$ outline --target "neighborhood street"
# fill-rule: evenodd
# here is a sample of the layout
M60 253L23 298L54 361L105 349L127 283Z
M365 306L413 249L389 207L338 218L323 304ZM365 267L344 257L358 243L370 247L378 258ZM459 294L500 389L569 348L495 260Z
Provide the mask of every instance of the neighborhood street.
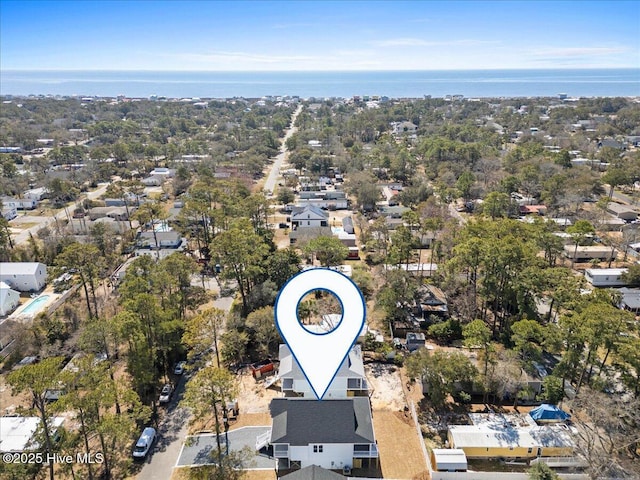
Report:
M300 104L292 116L290 127L287 131L282 141L282 145L280 151L276 157L274 162L271 167L263 188L267 192L273 193L282 165L283 165L288 153L286 145L286 141L297 131L297 127L294 126L296 120L303 107Z
M58 220L62 221L67 220L67 216L73 214L73 206L86 198L92 200L98 198L105 193L109 183L100 183L98 188L81 197L75 202L58 211L54 216L50 217L26 216L21 216L11 221L10 226L19 225L23 219L28 220L29 223L37 223L13 236L13 241L16 246L24 243L29 239L30 235L36 236L37 232L43 228L52 225Z
M186 372L180 379L171 401L167 407L164 415L159 424L157 442L153 450L146 459L141 471L137 476L137 480L167 480L171 477L173 469L177 464L184 441L187 437L190 414L188 409L179 405L184 393L185 384L190 376ZM233 302L233 297L219 297L213 303L214 307L229 311ZM215 285L213 290L219 294L216 281L207 283L208 290Z

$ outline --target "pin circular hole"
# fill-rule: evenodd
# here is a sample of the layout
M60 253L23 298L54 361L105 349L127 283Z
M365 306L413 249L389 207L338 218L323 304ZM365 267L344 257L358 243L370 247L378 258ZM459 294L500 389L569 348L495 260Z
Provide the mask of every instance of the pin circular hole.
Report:
M343 314L343 306L341 300L331 291L324 289L312 289L300 298L296 310L298 321L304 329L311 333L321 335L329 333L336 329L342 320Z

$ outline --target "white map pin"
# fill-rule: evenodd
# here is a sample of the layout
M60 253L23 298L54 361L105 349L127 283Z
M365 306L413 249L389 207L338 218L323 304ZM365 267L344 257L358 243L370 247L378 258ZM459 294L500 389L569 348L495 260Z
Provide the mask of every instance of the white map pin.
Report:
M353 281L341 273L327 268L313 268L300 273L289 280L282 289L277 297L274 310L276 326L303 372L317 398L321 401L342 363L348 355L363 327L365 320L365 302L361 292ZM309 293L315 290L326 290L337 297L342 307L342 318L334 329L326 333L315 333L305 328L298 319L297 313L299 302Z

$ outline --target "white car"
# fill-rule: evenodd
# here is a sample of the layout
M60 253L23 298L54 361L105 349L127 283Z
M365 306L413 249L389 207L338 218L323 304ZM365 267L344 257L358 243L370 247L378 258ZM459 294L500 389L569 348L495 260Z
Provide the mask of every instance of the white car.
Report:
M160 404L167 403L169 402L173 392L173 386L170 384L165 384L162 389L159 398L159 402Z
M185 361L181 361L177 363L174 368L174 374L177 375L182 375L184 372L186 363Z
M146 427L143 431L136 444L132 454L135 459L140 459L145 458L149 451L155 440L156 434L156 430L151 427Z

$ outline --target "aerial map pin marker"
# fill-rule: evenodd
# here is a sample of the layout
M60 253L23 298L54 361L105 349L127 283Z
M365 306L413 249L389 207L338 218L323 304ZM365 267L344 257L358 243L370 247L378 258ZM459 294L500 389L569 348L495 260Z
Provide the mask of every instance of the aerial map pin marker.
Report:
M316 397L321 400L361 331L365 321L365 303L361 292L352 280L337 271L324 268L313 268L298 274L289 280L279 293L274 309L276 326L288 346L310 385ZM297 312L299 303L307 294L315 290L326 290L337 297L342 307L342 318L334 329L325 333L315 333L305 328L299 320Z

